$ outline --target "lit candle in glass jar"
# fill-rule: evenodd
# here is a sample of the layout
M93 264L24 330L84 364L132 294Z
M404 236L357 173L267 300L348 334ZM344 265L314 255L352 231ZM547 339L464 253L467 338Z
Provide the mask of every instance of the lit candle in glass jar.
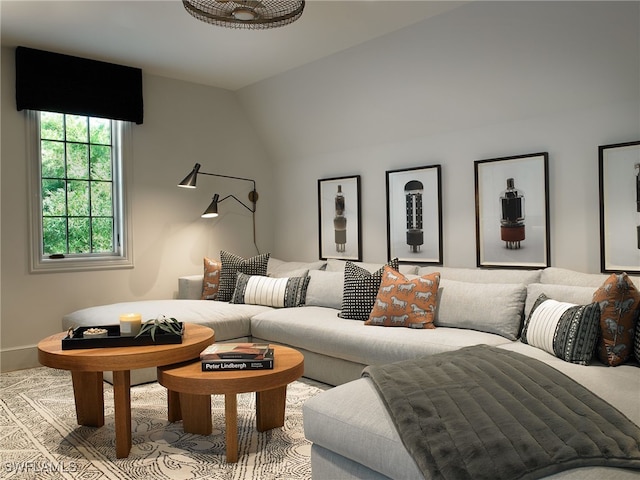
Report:
M142 316L138 313L127 313L119 315L120 325L120 332L121 336L134 336L138 334L140 330L141 326L141 320Z

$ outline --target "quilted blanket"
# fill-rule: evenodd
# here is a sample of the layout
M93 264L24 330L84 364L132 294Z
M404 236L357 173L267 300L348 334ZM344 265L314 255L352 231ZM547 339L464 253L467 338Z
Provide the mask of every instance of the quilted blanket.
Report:
M562 373L544 363L517 353L482 345L408 361L367 367L362 374L371 378L386 405L405 446L427 479L532 479L544 477L564 470L586 466L607 466L640 469L640 429L618 410Z

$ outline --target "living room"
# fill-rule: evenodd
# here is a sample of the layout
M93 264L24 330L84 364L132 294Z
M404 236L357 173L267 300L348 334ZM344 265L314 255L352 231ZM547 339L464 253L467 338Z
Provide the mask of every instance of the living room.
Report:
M224 29L190 18L180 2L0 2L2 28L1 109L0 366L9 386L38 390L41 399L32 403L39 411L20 420L8 452L36 430L58 432L49 438L51 462L5 462L5 472L18 474L16 468L76 468L75 460L104 458L99 470L118 477L111 418L99 429L75 424L68 372L38 367L37 343L43 338L63 331L61 321L68 313L103 305L102 315L111 315L112 304L194 298L183 295L177 279L203 274L203 257L218 258L223 250L245 257L269 252L275 264L317 264L319 257L319 179L359 176L361 183L362 261L380 265L388 259L385 176L388 171L438 165L442 172L443 265L426 265L414 273L436 277L430 268L446 271L439 295L439 321L463 309L462 320L497 322L517 297L518 313L510 315L517 336L524 313L540 302L535 288L579 292L579 306L592 301L593 289L606 290L601 274L601 245L598 147L640 140L640 2L404 2L329 2L310 0L302 17L291 25L270 32ZM15 110L15 49L18 45L142 68L145 122L133 126L129 182L133 267L127 268L40 273L31 272L30 151L26 112ZM335 478L343 466L357 478L402 478L412 463L367 378L358 378L364 366L430 349L496 342L507 359L521 350L575 379L617 408L637 425L640 411L628 398L637 394L637 359L617 367L576 365L501 334L466 326L421 329L365 327L337 316L335 308L310 303L301 310L194 300L203 307L256 308L245 333L258 340L289 345L304 354L311 384L293 383L286 408L296 427L277 429L273 441L254 446L272 435L256 436L250 417L240 419L253 440L240 440L241 452L260 453L296 437L302 478L310 473L308 440L314 443L314 478ZM544 270L477 268L475 161L541 153L548 154L549 253ZM166 46L163 57L178 59L193 53L180 34L181 29L233 53L239 73L252 48L274 65L300 48L293 39L312 31L308 18L325 18L327 43L355 17L366 24L396 11L399 18L388 26L371 27L373 33L321 55L308 50L303 62L247 82L224 73L206 78L156 60L132 57L131 40ZM188 437L179 422L165 422L166 390L156 382L131 391L149 397L119 400L134 409L135 431L131 470L141 458L155 457L172 479L172 461L222 475L233 470L233 478L252 478L224 461L224 445L214 445L221 433ZM255 217L236 202L224 202L216 220L199 217L215 193L235 196L247 204L248 184L227 178L201 177L196 191L175 187L197 162L203 171L255 180L258 196ZM307 267L308 275L336 287L344 272L337 270ZM170 47L151 37L135 37L139 26L153 21L163 37L172 31ZM596 477L631 478L638 472L594 469ZM481 278L484 285L470 286L452 274ZM8 393L16 411L30 398ZM386 345L372 355L363 348L380 340ZM62 411L64 428L42 399ZM40 16L40 31L28 21L36 7ZM56 34L55 30L74 32L65 45ZM567 282L572 275L588 279L590 285ZM116 55L100 48L99 43L118 46ZM103 387L107 396L128 382ZM93 450L74 458L76 445ZM318 395L312 380L326 383ZM263 52L272 41L283 46ZM583 478L575 469L565 478ZM192 280L198 294L203 279ZM241 455L242 462L253 462L253 456ZM270 457L259 468L269 468Z
M201 272L203 256L215 256L222 248L246 256L254 255L250 216L240 205L225 205L225 214L213 222L198 217L216 190L244 197L243 186L215 180L190 193L174 186L197 161L208 171L256 179L260 196L255 217L258 249L283 259L311 261L318 258L317 179L361 174L362 183L363 260L386 261L385 170L437 164L443 167L444 266L475 267L473 160L549 151L551 264L593 274L600 269L598 177L598 146L636 140L640 132L639 99L638 2L468 2L434 17L234 91L143 72L145 121L134 128L132 204L135 266L131 269L47 274L29 274L29 227L25 117L15 109L14 46L2 44L2 256L1 260L2 370L38 366L35 345L40 338L58 331L62 315L80 308L121 301L176 297L177 276ZM24 45L46 49L46 44ZM175 15L184 15L178 3Z

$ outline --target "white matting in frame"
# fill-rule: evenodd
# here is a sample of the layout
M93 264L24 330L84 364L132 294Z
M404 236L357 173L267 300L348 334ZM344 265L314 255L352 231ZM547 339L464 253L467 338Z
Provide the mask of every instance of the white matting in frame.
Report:
M424 263L442 265L443 258L442 239L441 173L441 165L434 165L389 171L386 172L387 206L387 235L388 259L397 258L400 262L415 263Z
M476 198L476 250L478 267L524 268L543 268L549 266L549 216L548 193L548 152L538 153L484 160L474 161Z
M319 255L322 260L332 258L356 261L362 261L360 206L360 175L355 176L339 177L318 180L319 235Z
M601 272L606 273L620 272L633 273L640 273L640 141L600 146L599 151L600 223L601 245Z

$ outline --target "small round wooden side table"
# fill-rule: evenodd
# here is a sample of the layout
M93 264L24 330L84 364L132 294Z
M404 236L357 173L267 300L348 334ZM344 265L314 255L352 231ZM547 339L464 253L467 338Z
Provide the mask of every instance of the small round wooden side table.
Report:
M200 352L214 341L214 331L208 327L192 324L185 324L182 344L176 344L117 347L62 350L62 340L67 334L66 332L55 334L44 339L38 343L38 359L43 366L71 371L74 393L77 421L79 425L99 427L104 425L103 371L113 371L114 411L116 450L116 458L126 458L129 454L132 442L131 432L130 370L170 364L199 358Z
M263 370L203 371L200 361L158 367L158 382L168 389L168 418L171 423L182 419L184 432L205 435L210 435L212 431L211 402L211 394L225 394L226 456L227 463L238 462L237 393L256 392L256 427L259 432L283 426L284 422L287 385L304 375L304 358L301 353L291 348L272 344L274 351L274 368Z

